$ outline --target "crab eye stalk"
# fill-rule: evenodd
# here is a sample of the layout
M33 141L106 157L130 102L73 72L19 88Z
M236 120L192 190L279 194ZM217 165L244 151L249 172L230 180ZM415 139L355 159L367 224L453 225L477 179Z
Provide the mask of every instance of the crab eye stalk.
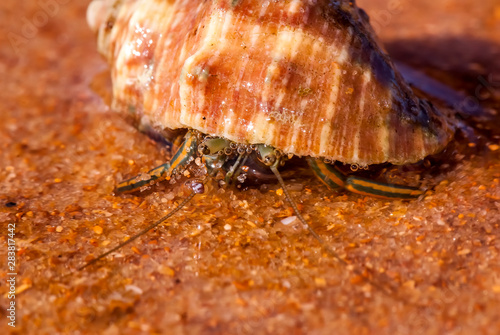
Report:
M272 166L276 160L276 157L272 155L269 155L264 157L264 163L268 166Z
M261 162L267 166L273 166L276 162L278 158L277 152L276 151L273 147L266 145L258 145L256 151L257 149L258 156L257 156L260 162Z
M210 154L210 150L208 148L205 144L200 144L198 147L198 153L203 156L203 155L207 155Z

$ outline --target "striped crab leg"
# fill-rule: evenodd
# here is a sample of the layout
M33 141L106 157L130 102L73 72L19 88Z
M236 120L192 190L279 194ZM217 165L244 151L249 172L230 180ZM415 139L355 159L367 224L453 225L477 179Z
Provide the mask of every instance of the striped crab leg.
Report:
M116 187L115 192L120 193L129 193L137 191L142 187L148 185L152 182L161 181L170 178L176 169L181 169L187 166L187 165L197 153L198 141L197 137L190 131L184 136L184 140L175 153L171 160L159 166L154 168L146 173L150 178L145 178L141 175L136 176L121 182Z
M334 166L323 162L322 160L312 158L308 158L307 160L311 168L320 181L330 188L334 189L339 188L344 188L352 192L359 194L388 199L410 199L417 198L425 192L420 189L415 187L388 183L379 182L364 178L353 176L347 176Z
M146 173L150 178L145 178L141 175L136 176L121 182L116 187L115 192L120 193L131 193L137 191L142 187L148 185L152 182L158 182L170 178L175 171L185 169L189 163L193 161L198 155L201 155L203 164L207 167L209 174L211 174L222 166L225 160L225 156L219 154L229 147L230 142L221 138L212 138L200 141L194 132L188 131L184 137L184 139L170 161L152 169Z

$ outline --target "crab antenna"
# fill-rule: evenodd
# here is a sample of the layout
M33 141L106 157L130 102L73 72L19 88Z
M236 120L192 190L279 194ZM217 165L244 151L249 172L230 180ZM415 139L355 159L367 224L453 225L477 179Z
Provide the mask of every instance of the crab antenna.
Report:
M193 190L187 198L183 200L180 204L166 215L154 223L150 225L129 239L106 252L82 266L76 269L80 271L94 264L100 260L104 258L110 254L132 242L152 229L158 226L171 217L179 211L197 194L203 192L200 192L193 187Z
M274 163L270 168L277 178L279 183L282 188L284 193L287 200L290 204L296 216L297 216L304 226L306 226L309 231L314 238L321 244L322 248L326 251L332 256L340 262L348 266L348 263L343 259L325 243L323 239L318 235L314 229L303 217L298 209L296 204L291 197L281 176L277 168L278 164ZM278 158L277 162L280 160Z
M324 241L316 232L312 226L305 220L299 211L295 203L291 197L279 172L277 168L279 164L280 159L276 159L276 161L270 168L277 178L279 183L282 188L286 198L292 207L295 214L299 219L307 228L311 234L320 244L323 249L335 259L346 266L350 265L343 259L327 244ZM354 268L354 273L358 275L371 285L380 290L389 296L394 298L398 298L397 296L395 297L393 292L389 289L369 279L366 275L355 269Z

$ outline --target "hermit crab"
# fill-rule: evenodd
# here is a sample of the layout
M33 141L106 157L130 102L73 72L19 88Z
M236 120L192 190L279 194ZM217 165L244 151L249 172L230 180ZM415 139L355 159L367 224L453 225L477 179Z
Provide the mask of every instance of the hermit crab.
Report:
M160 181L183 175L199 178L206 175L219 179L222 183L239 182L250 176L266 178L275 175L301 221L306 224L287 192L278 169L292 156L304 158L318 178L330 188L342 187L353 192L388 198L414 198L424 193L418 188L373 181L351 175L347 176L335 166L336 162L366 166L383 163L399 165L417 162L427 156L441 151L451 139L454 129L445 116L428 101L418 98L404 81L377 41L365 12L356 6L355 1L309 0L272 1L252 0L176 0L168 1L146 0L94 0L88 10L88 24L98 37L98 49L110 65L113 88L112 109L131 115L141 130L158 135L175 150L170 161L140 176L122 182L116 187L116 192L132 192ZM203 188L203 181L194 178L192 195L166 217L173 214ZM143 232L162 222L165 218L147 228ZM97 258L106 256L118 247Z

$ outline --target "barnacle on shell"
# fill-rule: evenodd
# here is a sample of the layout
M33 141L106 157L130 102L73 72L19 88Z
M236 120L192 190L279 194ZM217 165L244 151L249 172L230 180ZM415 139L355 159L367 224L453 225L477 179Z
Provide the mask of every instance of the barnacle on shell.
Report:
M162 129L190 128L211 135L223 137L239 143L264 143L288 153L362 165L387 162L398 164L414 162L443 149L451 137L452 130L445 119L432 105L417 98L395 69L392 63L376 40L365 13L356 7L354 1L308 0L273 1L251 0L223 0L213 1L191 0L95 0L89 8L88 19L90 26L98 35L99 50L110 64L113 84L113 108L120 111L131 111L137 119L146 118L155 127Z

